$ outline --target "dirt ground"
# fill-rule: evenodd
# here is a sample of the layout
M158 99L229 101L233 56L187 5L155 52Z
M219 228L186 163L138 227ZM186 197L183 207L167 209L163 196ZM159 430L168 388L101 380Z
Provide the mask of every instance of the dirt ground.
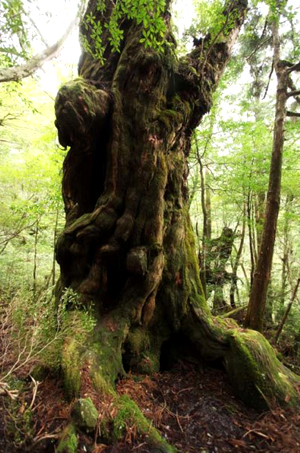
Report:
M247 407L235 397L223 371L206 366L196 371L191 363L180 362L172 370L162 373L158 373L151 377L130 375L116 384L120 395L126 394L136 402L144 414L168 441L181 453L260 452L300 453L300 414L278 408L272 411L261 414ZM23 402L13 415L6 396L0 396L0 453L16 453L28 451L38 453L54 453L58 435L68 421L71 405L65 401L60 383L49 376L39 385L33 402L34 386L29 381L27 390L22 393ZM79 453L124 453L128 452L145 453L164 453L160 449L147 446L147 437L140 438L133 426L128 426L123 440L112 446L106 445L103 438L99 436L81 434ZM24 412L31 403L33 415L28 425L24 427ZM19 433L18 440L13 442L9 427L13 423ZM97 401L97 407L100 413L105 410L103 401Z

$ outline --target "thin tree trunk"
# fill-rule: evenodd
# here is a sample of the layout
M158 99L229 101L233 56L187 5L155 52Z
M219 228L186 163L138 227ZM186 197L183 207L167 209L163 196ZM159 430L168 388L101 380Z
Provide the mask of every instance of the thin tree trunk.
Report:
M251 193L249 189L247 197L247 218L248 228L249 242L250 258L251 262L250 277L250 287L252 287L254 277L255 263L255 257L253 239L253 234L252 232L253 228L251 218L252 220L251 209L252 204L251 201Z
M243 272L243 273L246 283L248 291L250 291L251 286L248 275L246 271L245 267L243 263L241 263L241 268Z
M208 240L207 231L207 213L206 206L205 187L205 183L202 160L199 153L198 145L196 144L197 153L197 157L200 170L201 192L201 203L203 218L202 244L201 256L201 260L200 275L204 293L207 298L206 287L206 264L207 244Z
M213 129L211 125L209 136L208 134L205 146L201 157L198 143L196 134L194 134L194 139L196 150L196 154L197 160L199 167L200 178L201 196L201 204L203 219L202 245L201 256L200 276L204 292L207 298L206 285L206 261L207 248L209 243L211 239L211 212L210 197L209 190L206 184L206 172L203 165L203 159L212 136L212 131Z
M58 233L58 227L59 211L59 206L57 206L55 216L55 220L53 234L53 251L52 270L52 284L54 287L56 280L56 262L55 245L57 241Z
M40 219L39 217L36 221L35 225L34 238L34 251L33 270L33 301L36 301L37 293L37 263L38 243L38 239L39 229Z
M205 198L206 208L207 220L206 231L208 240L211 240L212 236L212 219L211 198L210 193L209 178L210 174L208 169L206 167L205 171L204 176L206 182L205 191Z
M265 192L261 192L257 195L256 199L255 208L255 223L256 227L257 247L258 251L259 251L261 243L262 234L264 222L265 208Z
M290 204L292 197L288 194L285 201L284 223L283 240L283 252L282 261L281 284L281 293L280 298L281 306L284 306L285 299L287 287L288 262L291 251L289 240L289 221L288 208Z
M274 339L274 340L276 344L278 340L286 321L291 309L294 302L296 298L300 282L300 272L297 279L297 280L292 292L290 300L283 317L281 322L278 328Z
M258 259L258 255L257 244L258 240L257 237L256 218L256 212L255 197L252 193L251 202L251 216L252 234L252 238L253 250L255 267L256 267Z
M236 254L236 258L234 263L232 267L232 275L230 291L230 303L232 308L236 307L234 296L235 292L237 289L237 272L240 261L242 255L244 243L246 227L246 207L245 202L243 208L243 213L242 228L241 237L239 247Z
M257 266L255 271L253 283L251 290L249 303L245 321L246 326L259 331L263 331L264 316L266 303L267 291L270 279L274 246L275 242L278 215L280 202L281 175L284 132L284 125L286 114L287 86L287 73L285 68L279 63L280 51L280 44L278 32L278 24L274 21L273 26L274 58L274 65L277 77L276 110L275 115L273 144L267 201L265 220Z

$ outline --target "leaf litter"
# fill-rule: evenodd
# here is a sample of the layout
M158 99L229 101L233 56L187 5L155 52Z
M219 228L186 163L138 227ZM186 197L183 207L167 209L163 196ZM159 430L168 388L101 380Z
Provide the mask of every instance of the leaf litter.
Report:
M246 453L251 452L300 453L300 413L279 408L261 414L246 406L236 398L223 370L206 366L197 372L194 365L187 362L180 362L170 370L150 376L143 376L130 374L117 383L117 392L121 395L126 395L136 402L143 414L168 442L176 448L179 453L227 453L231 452ZM14 441L6 429L10 415L6 411L6 396L0 396L0 453L18 453L28 451L35 453L55 453L59 434L69 421L72 403L65 400L61 384L53 377L49 376L39 385L32 410L31 435L21 446ZM80 433L78 453L147 453L162 452L148 445L146 435L141 436L134 425L128 423L123 439L113 445L108 445L109 441L103 437L100 429L90 434ZM99 420L115 416L115 409L110 396L98 395L93 389L86 372L81 396L90 395L99 412ZM30 405L32 401L32 392L28 384L28 390L23 392L23 405Z

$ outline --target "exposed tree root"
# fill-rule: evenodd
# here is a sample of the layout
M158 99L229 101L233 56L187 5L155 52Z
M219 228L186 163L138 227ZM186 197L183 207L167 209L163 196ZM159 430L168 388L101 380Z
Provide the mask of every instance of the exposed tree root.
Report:
M122 359L122 347L129 331L127 322L118 321L110 316L96 328L92 338L88 340L84 347L73 341L66 343L63 351L62 364L63 376L66 392L69 398L80 398L81 405L86 407L85 415L78 418L73 409L71 421L62 434L61 440L57 452L66 453L77 452L76 435L77 430L90 431L88 430L98 431L108 443L118 442L130 430L136 435L143 436L149 445L158 448L162 452L169 453L176 452L144 416L136 404L128 396L119 396L115 390L115 383L117 379L125 375ZM91 423L91 413L97 409L100 415L94 428Z
M137 405L127 396L119 396L115 390L115 382L125 375L124 364L124 357L126 357L126 368L131 365L138 371L153 371L157 371L157 367L152 365L160 362L161 348L155 350L159 357L154 358L155 351L150 342L145 341L142 327L130 327L130 317L122 316L119 309L107 316L99 323L91 337L85 342L84 346L77 344L75 340L65 343L62 360L63 377L66 391L69 398L81 399L91 411L97 410L100 415L94 426L88 421L77 421L73 411L72 421L63 433L58 452L71 453L78 451L73 449L77 430L98 430L108 443L115 443L124 437L125 433L131 432L135 435L144 436L148 444L158 447L164 452L171 452L175 451L143 415ZM193 347L190 352L195 360L214 360L222 364L227 372L235 392L247 404L259 410L274 408L278 405L295 406L299 400L296 388L300 383L300 379L278 361L274 351L265 338L257 332L238 328L233 321L226 321L208 316L204 317L201 309L192 307L184 323L182 331L177 333L177 344L175 344L175 359L186 353L184 349L184 341L190 341ZM137 356L145 358L142 362L136 361ZM88 408L86 418L91 419ZM158 341L162 348L162 339Z

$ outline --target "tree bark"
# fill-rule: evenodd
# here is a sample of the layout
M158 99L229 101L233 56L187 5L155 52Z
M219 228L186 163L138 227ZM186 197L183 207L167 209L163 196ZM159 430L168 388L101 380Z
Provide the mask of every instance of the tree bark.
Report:
M277 330L274 338L274 342L277 343L279 337L282 331L286 321L291 309L294 302L296 298L300 282L300 272L299 274L296 283L292 291L291 297L288 305L286 309L283 317Z
M293 196L287 194L285 201L284 221L283 234L283 254L281 259L282 261L281 284L281 288L280 301L281 306L283 309L286 296L287 288L288 284L287 280L290 256L292 252L292 248L290 242L290 228L289 209L293 200Z
M245 326L262 332L263 327L267 293L271 272L273 255L280 201L282 160L284 133L284 125L286 114L286 109L288 78L286 67L281 64L279 59L280 53L280 44L278 32L278 26L275 22L273 26L274 46L274 65L277 77L276 109L275 114L273 145L267 199L266 214L259 252L258 260L251 289L250 298L245 321Z
M148 373L159 370L162 346L170 344L175 339L193 344L198 358L222 361L239 395L257 407L266 408L274 399L284 403L287 392L291 403L297 400L294 384L298 378L282 366L266 341L257 333L240 332L235 325L211 317L202 290L192 228L188 214L187 165L192 132L210 108L214 91L230 56L230 51L243 20L247 4L236 0L223 12L231 17L228 28L216 41L208 36L206 48L199 46L184 58L177 60L173 49L174 41L170 26L170 14L165 9L166 45L164 55L141 45L142 27L127 19L123 24L124 37L119 54L112 53L108 45L105 50L105 66L84 51L79 64L79 73L82 78L69 83L60 89L56 101L56 123L61 144L70 148L64 163L63 192L66 214L66 228L56 244L56 255L62 272L57 288L58 299L65 288L72 288L80 295L82 303L94 311L98 326L82 351L73 341L65 344L62 360L63 375L70 398L81 394L83 368L88 371L98 392L108 391L118 377L130 370ZM90 1L87 13L93 12L101 23L112 11L112 3L107 1L106 17L96 7L95 2ZM283 377L273 381L272 374L279 369ZM102 42L107 42L107 30L103 26ZM254 349L259 341L261 346L259 354ZM117 408L120 400L115 396Z
M254 235L253 230L254 230L252 222L252 195L250 189L248 189L247 200L246 204L247 210L247 222L248 226L249 242L250 257L251 261L250 278L250 287L252 287L253 282L254 278L255 262L256 264L255 257L255 246Z
M39 228L40 226L40 216L38 216L36 220L34 234L34 247L33 268L33 272L32 279L33 277L32 283L33 301L36 302L37 290L37 266L38 246L38 238L40 230Z
M259 192L256 197L255 204L255 223L256 231L257 243L257 247L258 251L260 249L262 234L263 227L264 223L265 209L265 193L263 192Z

